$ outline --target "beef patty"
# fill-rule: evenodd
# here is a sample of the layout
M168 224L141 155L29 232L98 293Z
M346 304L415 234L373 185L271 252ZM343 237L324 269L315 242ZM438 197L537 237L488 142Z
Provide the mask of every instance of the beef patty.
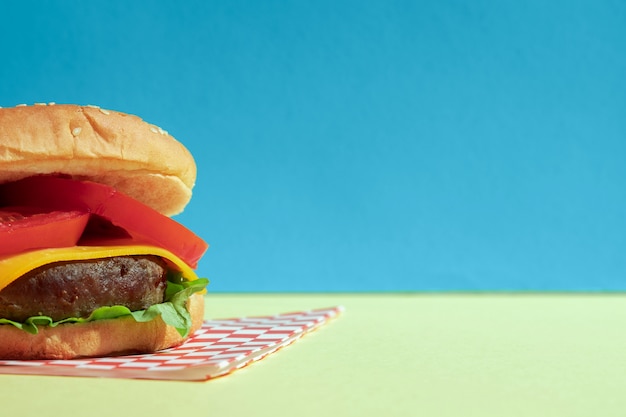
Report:
M21 322L31 316L46 315L56 321L71 317L88 317L97 307L119 305L125 306L132 311L141 310L164 301L167 271L164 261L157 256L122 256L116 257L74 262L61 262L43 266L24 275L0 291L0 317Z

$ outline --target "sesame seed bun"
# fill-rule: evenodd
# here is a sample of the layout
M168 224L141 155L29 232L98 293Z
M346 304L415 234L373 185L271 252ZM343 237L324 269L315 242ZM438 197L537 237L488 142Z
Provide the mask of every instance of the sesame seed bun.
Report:
M77 179L93 181L109 185L164 214L170 216L181 212L189 201L196 177L196 165L190 152L180 143L165 131L135 116L91 106L63 105L34 105L0 109L0 183L12 181L38 174L65 174Z
M148 322L136 322L130 317L125 317L77 324L62 324L55 327L40 327L39 332L33 335L9 325L0 325L0 357L4 359L24 360L47 359L69 359L85 357L108 356L118 354L141 353L151 353L181 344L184 340L172 326L168 326L158 317ZM190 334L199 329L203 322L204 308L204 297L200 294L194 294L189 298L188 307L193 323Z

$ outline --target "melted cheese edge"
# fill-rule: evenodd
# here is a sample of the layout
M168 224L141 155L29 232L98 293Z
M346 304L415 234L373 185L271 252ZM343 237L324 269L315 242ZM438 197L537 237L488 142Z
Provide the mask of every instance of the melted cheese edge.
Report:
M74 261L133 255L155 255L164 258L173 269L180 271L185 279L190 281L198 279L193 269L178 257L167 250L149 245L125 245L121 246L79 246L64 248L56 248L36 250L0 259L0 291L18 278L36 268L50 263L62 261Z

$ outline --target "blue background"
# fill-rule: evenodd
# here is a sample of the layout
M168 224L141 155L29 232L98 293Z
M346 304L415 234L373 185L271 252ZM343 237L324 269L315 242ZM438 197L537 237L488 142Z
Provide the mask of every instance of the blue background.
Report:
M173 1L132 2L133 1L4 1L0 3L0 106L39 102L92 104L133 113L168 130L193 152L200 170L191 205L177 218L212 244L198 271L212 280L211 291L587 290L626 290L626 2L616 1Z

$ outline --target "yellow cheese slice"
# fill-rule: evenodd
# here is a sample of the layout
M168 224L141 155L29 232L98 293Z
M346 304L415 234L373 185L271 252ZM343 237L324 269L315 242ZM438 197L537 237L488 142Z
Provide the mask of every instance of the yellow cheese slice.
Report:
M120 256L141 255L155 255L164 258L172 268L180 271L186 280L196 280L198 275L183 261L175 255L164 249L148 245L124 245L120 246L79 246L63 248L56 248L36 250L5 258L0 259L0 291L21 276L34 269L50 263L62 261L76 261Z

